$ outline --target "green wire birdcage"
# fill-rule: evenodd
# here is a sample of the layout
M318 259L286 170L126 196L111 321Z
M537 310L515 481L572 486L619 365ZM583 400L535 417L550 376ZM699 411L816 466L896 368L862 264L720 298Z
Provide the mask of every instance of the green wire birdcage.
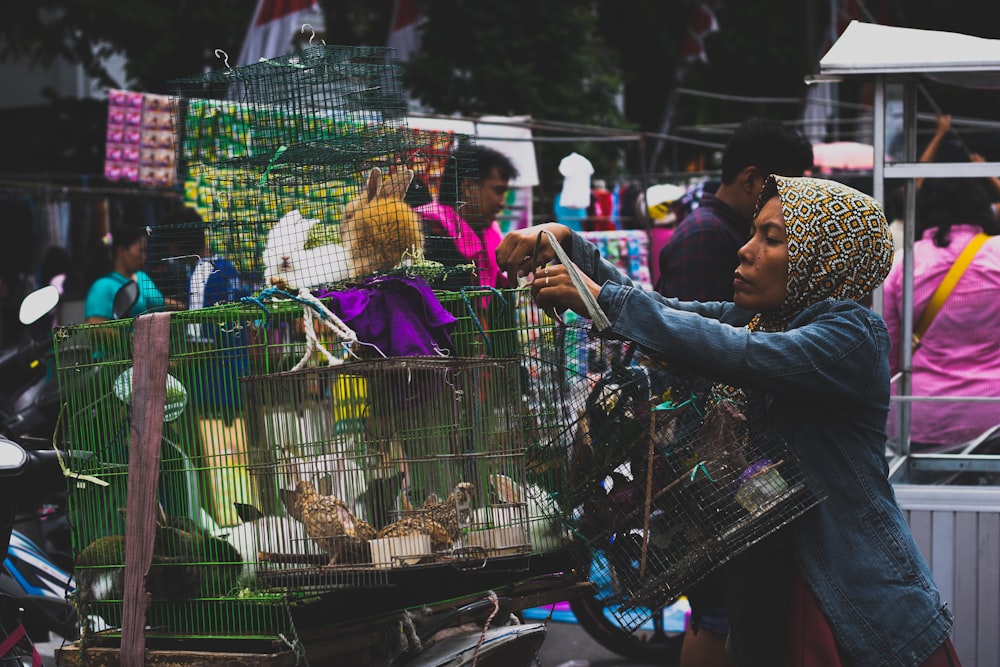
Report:
M308 345L305 313L312 303L278 292L239 303L171 314L166 402L157 497L161 508L148 587L152 595L147 635L164 637L272 638L322 618L307 610L325 594L392 588L394 573L416 567L489 566L520 572L531 555L563 548L569 536L556 514L539 462L538 444L558 428L557 390L538 380L522 352L535 338L552 334L555 323L534 306L525 290L438 292L435 297L454 317L450 344L437 358L384 357L369 345L341 346L339 339L318 337L342 364L327 367L328 358ZM133 319L59 328L54 335L57 373L64 404L57 443L66 456L69 478L69 512L78 582L75 598L84 626L84 642L118 636L122 613L123 553L129 455ZM409 519L412 527L441 507L461 482L472 484L457 537L427 550L425 540L390 540L385 550L337 562L290 512L282 494L304 478L328 494L338 487L357 516L374 525ZM326 610L322 622L336 622L336 611ZM420 397L413 409L402 409L415 396ZM401 471L408 474L404 498Z
M238 379L250 373L287 369L301 356L302 340L294 335L302 310L276 304L265 311L254 305L239 305L176 313L171 320L170 346L158 492L160 518L157 522L153 561L146 586L152 594L148 635L268 637L290 632L288 606L298 601L294 591L265 595L255 590L255 525L240 518L241 508L254 506L254 493L246 467L246 447ZM57 442L67 464L69 479L68 505L78 588L75 594L85 639L116 632L121 623L127 478L129 473L130 407L132 396L132 319L58 328L54 337L58 381L64 402Z
M524 479L524 442L521 419L509 409L518 399L518 360L404 357L379 359L244 378L243 395L254 407L248 414L250 469L267 511L294 516L293 528L303 524L305 536L291 531L288 524L275 524L268 541L278 550L262 554L262 576L268 588L308 587L326 590L345 585L364 586L366 578L395 567L433 567L471 560L497 559L530 553L526 508L506 494L508 484Z

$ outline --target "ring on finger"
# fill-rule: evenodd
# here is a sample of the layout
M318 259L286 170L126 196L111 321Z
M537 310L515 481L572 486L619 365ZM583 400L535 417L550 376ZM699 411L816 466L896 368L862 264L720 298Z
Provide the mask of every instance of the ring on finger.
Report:
M548 285L550 280L548 276L546 276L545 280L545 284Z

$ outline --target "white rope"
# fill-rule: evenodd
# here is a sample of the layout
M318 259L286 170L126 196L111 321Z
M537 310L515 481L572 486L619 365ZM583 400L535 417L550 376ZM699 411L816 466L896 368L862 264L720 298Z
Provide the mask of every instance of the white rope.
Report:
M295 371L306 367L314 351L318 351L326 358L329 366L337 365L343 363L343 359L333 356L319 340L314 327L314 306L322 315L320 322L330 329L341 342L346 345L358 342L357 334L343 322L306 288L300 288L298 295L299 299L309 302L303 306L303 317L304 329L307 342L305 353L300 360L291 370Z
M418 653L423 650L423 646L415 627L411 613L405 610L401 622L401 626L404 636L407 641L407 648Z

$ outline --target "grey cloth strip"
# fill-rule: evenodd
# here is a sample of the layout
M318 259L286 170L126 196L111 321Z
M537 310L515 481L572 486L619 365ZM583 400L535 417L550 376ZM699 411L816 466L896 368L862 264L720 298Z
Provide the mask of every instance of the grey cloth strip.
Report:
M141 667L144 663L146 614L151 599L144 586L152 559L158 509L158 486L167 371L170 314L163 312L140 316L135 320L130 435L130 448L126 506L125 561L122 630L120 658L122 667Z

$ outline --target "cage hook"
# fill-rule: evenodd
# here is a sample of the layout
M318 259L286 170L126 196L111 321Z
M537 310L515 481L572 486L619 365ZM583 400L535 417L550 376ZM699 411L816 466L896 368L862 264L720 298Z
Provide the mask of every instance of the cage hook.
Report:
M316 36L316 30L311 24L307 23L303 23L300 29L300 34L304 34L307 28L308 28L311 32L308 44L309 46L313 46L313 42ZM325 40L321 39L321 44L326 45Z
M218 58L222 58L226 69L228 73L233 71L228 59L228 54L223 50L218 48L214 50L214 55Z

